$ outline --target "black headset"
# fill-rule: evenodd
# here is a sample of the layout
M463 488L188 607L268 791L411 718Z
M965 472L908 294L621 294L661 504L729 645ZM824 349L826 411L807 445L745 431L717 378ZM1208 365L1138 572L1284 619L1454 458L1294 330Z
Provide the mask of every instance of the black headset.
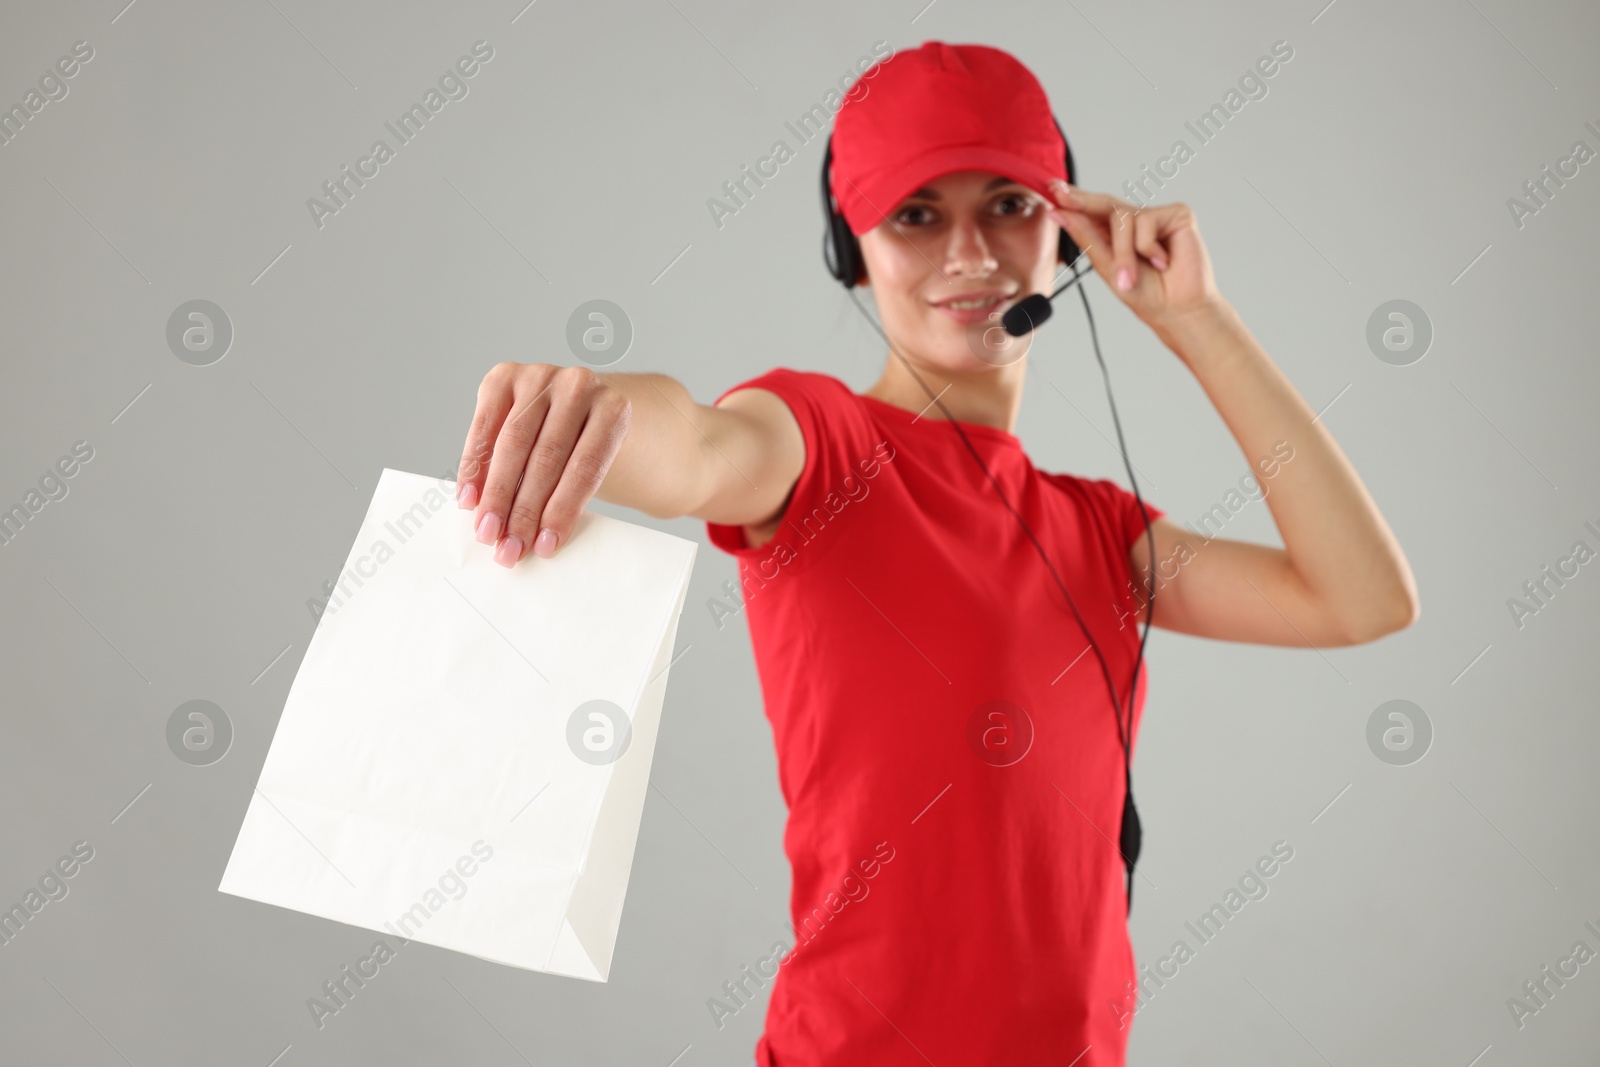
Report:
M1119 850L1125 860L1128 910L1131 915L1133 876L1142 841L1142 829L1134 801L1131 780L1131 732L1134 700L1144 649L1154 614L1155 592L1155 551L1150 516L1140 495L1118 419L1109 379L1084 289L1079 288L1098 362L1101 368L1120 448L1131 485L1145 522L1146 536L1152 564L1148 586L1147 613L1129 688L1125 728L1121 703L1104 656L1055 567L1039 541L1000 486L938 394L927 385L893 345L853 292L864 266L859 243L836 204L829 185L829 172L833 158L831 132L821 170L821 193L826 222L823 238L823 258L830 275L842 284L860 312L901 360L932 402L937 404L1034 546L1065 599L1099 660L1104 681L1110 693L1124 755L1126 793L1119 835ZM1077 264L1083 253L1062 228L1058 249L1062 262L1073 272L1073 281L1062 286L1050 299L1081 279ZM1077 177L1071 150L1060 124L1053 118L1064 143L1067 181L1076 186Z

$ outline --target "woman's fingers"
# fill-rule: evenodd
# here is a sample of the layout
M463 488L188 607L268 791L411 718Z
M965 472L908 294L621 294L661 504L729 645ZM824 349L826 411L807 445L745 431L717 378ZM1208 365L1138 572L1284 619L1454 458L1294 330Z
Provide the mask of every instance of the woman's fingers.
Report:
M555 368L542 365L525 365L519 368L511 385L511 409L493 443L489 466L474 520L477 541L484 544L497 545L505 532L513 498L518 484L522 477L549 403L549 387Z
M1088 258L1091 267L1108 285L1112 283L1111 269L1108 253L1110 246L1109 235L1100 220L1080 211L1068 208L1052 209L1052 215Z
M1088 257L1093 268L1108 285L1124 292L1120 277L1133 255L1131 242L1126 235L1119 236L1117 231L1119 224L1113 198L1079 189L1058 181L1052 185L1064 207L1053 214Z
M1134 234L1136 213L1117 205L1111 211L1111 224L1116 284L1119 291L1126 293L1131 292L1137 283L1139 269L1134 244Z
M547 559L569 539L586 504L597 492L627 433L632 410L626 396L586 367L503 363L491 369L480 385L477 408L466 442L458 476L458 504L474 510L475 539L495 548L494 560L510 568L531 551Z
M1063 182L1070 199L1075 202L1066 205L1102 218L1109 218L1117 207L1127 210L1136 210L1131 203L1109 194L1095 193Z
M1168 264L1165 251L1160 241L1164 227L1164 220L1160 210L1139 213L1135 220L1135 247L1158 271L1165 271Z
M465 441L463 454L458 468L457 495L458 507L474 510L480 501L494 441L511 409L514 379L519 369L519 364L504 362L494 366L485 376L479 387L475 412Z
M1135 207L1125 200L1053 182L1050 190L1062 204L1050 213L1087 255L1096 272L1147 323L1153 324L1219 300L1211 266L1191 208L1183 202ZM1142 263L1149 263L1158 274L1142 281Z
M575 448L600 382L592 371L579 367L565 367L556 371L546 386L541 401L548 412L539 424L522 472L521 483L509 508L507 525L495 556L497 562L510 566L520 559L550 524L546 515L548 502L569 465L575 458ZM554 531L558 538L570 532L570 524L565 531Z
M1159 270L1166 270L1169 260L1160 240L1168 205L1140 208L1123 199L1108 194L1094 193L1058 181L1054 188L1065 210L1089 221L1101 244L1109 246L1109 257L1103 256L1096 263L1096 249L1080 242L1099 272L1121 292L1131 292L1137 285L1139 274L1139 259L1141 255ZM1056 220L1066 226L1067 222L1059 215Z
M548 559L558 546L567 542L586 504L597 492L627 433L632 408L626 397L616 390L605 390L597 396L556 485L543 505L539 531L533 542L535 555Z

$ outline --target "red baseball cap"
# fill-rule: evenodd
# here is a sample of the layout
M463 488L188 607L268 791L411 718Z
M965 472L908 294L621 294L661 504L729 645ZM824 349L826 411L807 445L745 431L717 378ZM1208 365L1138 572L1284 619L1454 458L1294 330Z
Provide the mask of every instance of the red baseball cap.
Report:
M1064 140L1056 127L1046 93L1034 75L1012 55L991 46L927 41L917 49L894 53L861 76L871 80L872 92L858 98L847 97L834 122L829 186L853 234L858 236L882 222L901 200L936 177L963 170L987 170L1012 178L1056 202L1048 189L1051 179L1066 180Z

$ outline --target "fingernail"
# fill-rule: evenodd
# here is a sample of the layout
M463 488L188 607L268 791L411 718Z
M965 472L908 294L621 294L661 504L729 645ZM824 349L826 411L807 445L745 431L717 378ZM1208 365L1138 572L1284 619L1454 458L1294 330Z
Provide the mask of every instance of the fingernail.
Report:
M1131 269L1125 267L1118 270L1117 280L1118 288L1122 291L1126 292L1132 289L1133 283L1133 275Z
M475 507L478 501L478 490L474 483L468 482L458 488L457 498L459 508L470 509Z
M501 541L494 554L495 561L505 567L512 567L519 559L522 553L523 544L519 537L512 535Z
M1158 256L1152 257L1152 262L1158 270L1164 271L1167 267L1167 261L1165 257L1157 255Z
M502 521L499 515L493 512L486 512L480 519L476 531L477 540L480 543L493 545L499 538Z
M547 559L552 558L558 542L558 536L555 531L549 528L543 528L537 536L534 545L534 553L540 557Z

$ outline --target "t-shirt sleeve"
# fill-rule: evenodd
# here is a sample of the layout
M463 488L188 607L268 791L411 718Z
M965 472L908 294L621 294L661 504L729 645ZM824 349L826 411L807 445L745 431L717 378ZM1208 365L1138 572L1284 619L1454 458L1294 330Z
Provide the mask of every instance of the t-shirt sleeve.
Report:
M1152 524L1165 515L1164 510L1148 501L1144 502L1142 511L1136 495L1110 479L1089 479L1067 474L1046 474L1072 501L1078 512L1080 535L1068 545L1089 565L1097 565L1109 575L1116 590L1130 591L1138 587L1131 560L1131 547L1145 537L1145 512Z
M1145 512L1152 524L1167 513L1147 499L1143 503L1142 512L1138 496L1109 479L1088 479L1061 473L1048 473L1047 477L1079 500L1081 505L1089 510L1089 520L1107 541L1115 541L1124 550L1145 536Z
M1113 521L1121 534L1123 546L1128 547L1146 535L1145 511L1151 524L1166 514L1164 510L1147 500L1143 501L1143 511L1141 511L1139 497L1110 479L1099 479L1088 483L1094 487L1102 500L1105 513Z
M860 465L872 462L877 444L870 421L846 384L828 375L780 367L727 389L717 401L742 388L761 388L778 396L791 410L803 435L805 454L804 466L783 509L782 519L810 515L832 493L836 493L846 478L861 478ZM706 522L707 535L714 546L738 558L754 560L769 555L782 538L751 548L746 539L743 526Z

